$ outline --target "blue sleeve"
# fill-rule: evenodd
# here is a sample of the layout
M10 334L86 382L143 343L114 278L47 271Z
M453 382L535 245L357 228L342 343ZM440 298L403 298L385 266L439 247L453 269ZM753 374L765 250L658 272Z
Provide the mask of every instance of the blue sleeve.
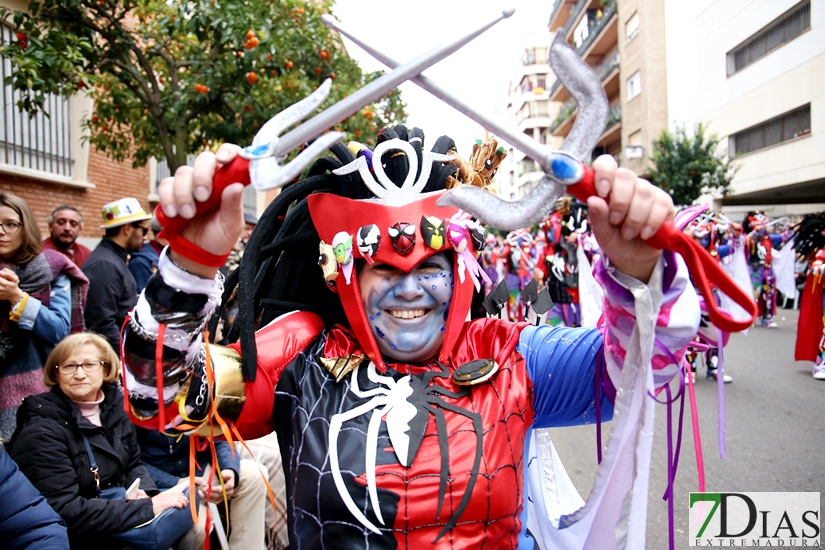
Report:
M215 441L215 450L220 470L229 469L233 470L238 476L240 473L240 457L238 452L234 452L234 457L228 441Z
M0 494L7 496L0 503L0 539L2 548L13 550L32 549L57 550L65 550L70 547L65 524L58 514L52 509L44 498L20 471L15 463L6 452L0 449Z
M600 382L609 384L604 366L603 338L600 332L594 329L552 327L544 325L539 327L529 326L522 331L517 349L524 357L527 370L533 382L533 401L535 417L534 428L561 427L595 423L596 375L598 370ZM600 413L602 422L612 419L613 411L612 403L600 388Z
M771 240L773 248L780 249L782 244L786 241L785 240L782 234L769 234L769 236Z
M137 254L129 261L128 268L132 274L136 282L137 293L140 294L146 286L150 277L152 276L153 272L151 260L145 254Z
M151 479L157 487L158 489L163 490L173 487L181 481L181 478L177 477L162 470L148 463L143 463L143 464L148 472ZM143 486L143 481L141 481L141 486Z
M726 245L721 245L717 247L717 251L719 258L724 258L728 256L732 253L733 247L729 244L724 244Z
M61 274L51 282L51 293L49 307L44 307L40 300L30 296L18 322L18 327L24 330L29 330L36 336L43 340L52 344L56 344L69 334L71 326L71 285L69 277L65 274Z

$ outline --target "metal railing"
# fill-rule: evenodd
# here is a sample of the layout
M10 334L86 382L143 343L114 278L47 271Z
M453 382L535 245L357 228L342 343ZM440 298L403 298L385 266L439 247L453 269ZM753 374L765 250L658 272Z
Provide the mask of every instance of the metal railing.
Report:
M553 123L549 126L548 131L551 133L571 117L576 110L577 106L575 99L571 97L562 107Z
M3 58L0 73L2 80L2 101L3 107L0 111L0 162L16 166L68 177L72 175L71 141L69 103L67 98L50 94L46 98L44 112L40 112L32 116L18 107L17 103L22 97L21 92L14 90L11 84L5 84L6 78L12 75L13 69L11 62L8 58ZM0 22L0 45L6 45L15 41L13 29Z
M578 18L578 16L581 12L592 0L579 0L571 9L569 14L568 19L563 28L563 31L566 35L570 30L574 21Z
M610 108L607 120L605 126L605 132L620 122L622 113L621 104L622 103L618 103L611 108Z
M595 40L608 23L616 13L617 0L613 0L602 9L602 17L593 23L588 30L588 35L584 40L575 50L581 57L587 49Z
M619 55L618 50L614 50L614 52L604 60L600 66L595 71L599 78L603 81L612 73L615 68L619 67Z

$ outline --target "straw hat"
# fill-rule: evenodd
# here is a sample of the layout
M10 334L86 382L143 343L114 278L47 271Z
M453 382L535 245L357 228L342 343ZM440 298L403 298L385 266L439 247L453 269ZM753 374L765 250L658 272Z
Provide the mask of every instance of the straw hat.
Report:
M150 219L151 215L145 212L137 199L129 197L117 200L107 204L102 208L103 225L99 227L106 229L121 226L130 223Z

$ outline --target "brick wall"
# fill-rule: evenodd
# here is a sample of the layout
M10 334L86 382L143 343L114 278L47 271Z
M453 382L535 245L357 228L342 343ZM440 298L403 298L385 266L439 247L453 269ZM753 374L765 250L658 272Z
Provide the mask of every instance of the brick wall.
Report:
M148 167L133 170L130 159L123 163L118 163L106 157L104 153L91 150L89 154L88 175L87 181L96 185L96 189L82 189L35 179L7 174L0 174L0 191L14 194L26 199L38 220L41 233L44 238L49 235L46 219L53 209L64 204L75 206L81 211L84 219L84 227L80 237L97 238L102 236L100 213L103 205L119 198L136 197L147 211L150 207L146 199L149 192L149 174Z

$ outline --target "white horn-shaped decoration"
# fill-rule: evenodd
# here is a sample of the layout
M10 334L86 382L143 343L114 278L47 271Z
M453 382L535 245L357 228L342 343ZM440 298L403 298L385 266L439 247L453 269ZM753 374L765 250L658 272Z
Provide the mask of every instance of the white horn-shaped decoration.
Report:
M365 184L376 197L384 203L393 206L401 206L419 199L422 191L426 185L432 170L433 161L446 162L454 159L454 156L441 154L430 151L424 152L421 167L421 173L416 181L416 175L418 168L418 156L414 148L406 141L396 138L381 143L373 150L373 169L375 176L371 173L365 156L361 156L354 161L333 171L337 175L343 175L358 172ZM381 159L386 152L395 150L402 151L407 157L409 161L409 171L400 188L386 175Z

